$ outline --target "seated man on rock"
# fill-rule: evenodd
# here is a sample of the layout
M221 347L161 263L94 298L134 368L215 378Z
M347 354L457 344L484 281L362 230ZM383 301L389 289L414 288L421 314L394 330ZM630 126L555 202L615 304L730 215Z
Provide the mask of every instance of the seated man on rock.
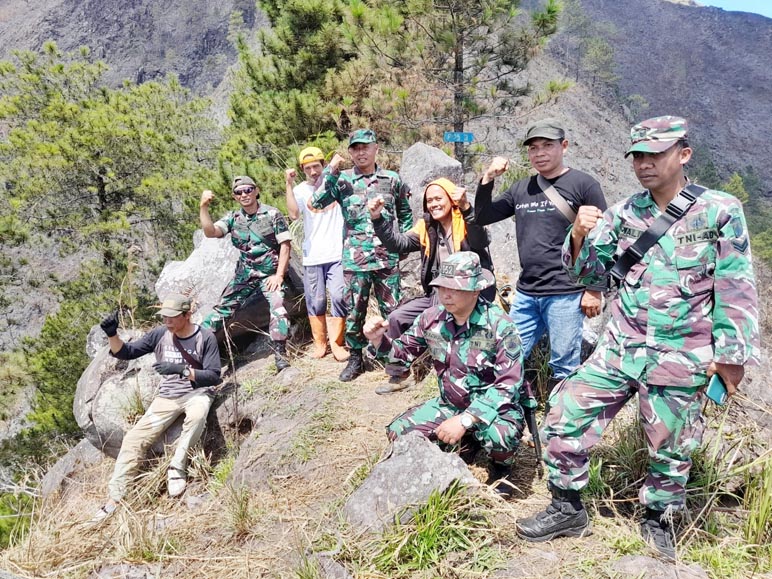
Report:
M439 273L440 266L448 256L458 251L472 251L478 255L482 267L492 272L493 268L488 248L490 241L488 234L484 227L474 223L474 209L466 198L465 190L444 177L430 182L425 189L423 199L424 216L406 233L399 232L389 220L384 219L381 213L384 203L380 196L368 201L368 207L375 232L385 247L390 251L401 254L417 251L421 252L420 279L425 295L403 303L388 316L389 329L387 335L393 339L403 334L421 312L438 303L436 289L429 284ZM390 376L388 384L376 387L376 393L385 394L405 389L409 384L410 369L400 365L386 365L386 373ZM492 302L495 298L496 290L493 284L482 292L483 297Z
M481 267L479 257L474 252L463 251L454 253L445 259L431 285L437 287L439 303L420 314L410 328L401 337L391 340L386 334L390 324L378 316L367 321L363 333L375 348L379 357L409 364L428 348L439 380L440 396L408 410L388 425L388 435L391 440L413 430L448 445L459 445L467 433L483 449L493 462L492 480L500 480L494 489L502 496L510 496L513 487L505 479L509 474L524 426L522 409L518 402L522 380L522 353L520 339L514 323L500 308L481 297L480 293L495 282L492 273Z
M111 355L122 360L132 360L150 353L154 354L156 362L152 367L162 376L158 393L145 413L124 437L108 487L109 499L92 520L96 522L113 512L124 496L129 479L153 442L183 414L185 415L181 433L167 473L167 487L170 497L182 495L186 487L188 452L201 436L213 398L211 387L221 383L221 368L217 341L212 331L191 323L191 302L189 297L179 294L170 294L163 302L158 313L162 317L164 326L155 328L137 340L126 344L117 334L118 324L117 312L104 319L100 325L108 337Z

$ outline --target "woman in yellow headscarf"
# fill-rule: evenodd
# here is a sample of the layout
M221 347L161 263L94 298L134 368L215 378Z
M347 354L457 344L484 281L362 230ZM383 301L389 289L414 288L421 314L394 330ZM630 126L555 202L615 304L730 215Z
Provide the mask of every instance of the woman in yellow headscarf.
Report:
M485 228L474 223L474 211L467 199L465 190L444 177L430 182L424 190L423 203L424 217L416 222L412 229L403 234L394 229L392 222L381 216L382 200L376 198L367 203L376 234L387 249L402 254L421 250L421 267L420 278L425 295L403 304L388 316L389 325L388 336L393 339L400 336L413 322L420 313L438 303L434 289L429 283L439 274L441 264L450 254L460 251L473 251L478 255L483 268L493 271L492 261L488 249L490 239ZM383 394L401 390L408 386L409 368L389 364L385 369L390 378L388 384L378 387L375 392ZM495 284L481 293L489 301L495 299Z

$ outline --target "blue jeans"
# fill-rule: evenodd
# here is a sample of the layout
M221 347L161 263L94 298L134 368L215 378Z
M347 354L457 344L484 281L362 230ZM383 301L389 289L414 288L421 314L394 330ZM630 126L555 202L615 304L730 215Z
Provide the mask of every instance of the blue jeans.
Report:
M544 296L531 296L517 291L510 313L516 325L521 338L524 358L528 357L533 347L547 330L549 335L551 350L549 365L555 379L562 379L572 372L580 363L582 339L582 328L584 317L581 307L582 292L562 295Z

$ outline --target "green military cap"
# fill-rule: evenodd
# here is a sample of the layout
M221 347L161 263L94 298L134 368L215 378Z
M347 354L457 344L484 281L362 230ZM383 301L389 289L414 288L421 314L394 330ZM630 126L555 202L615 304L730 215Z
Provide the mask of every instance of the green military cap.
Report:
M349 148L355 144L360 143L367 144L376 142L376 136L375 132L371 129L357 129L350 135L349 142Z
M548 118L537 121L532 125L527 130L523 145L527 146L532 139L539 138L563 141L565 138L565 131L558 120L553 118Z
M477 291L486 289L495 283L495 278L491 272L482 268L477 254L469 251L462 251L451 254L440 266L439 275L429 285L467 291Z
M678 142L687 138L687 122L684 118L673 116L660 116L643 121L631 128L631 146L625 154L625 157L634 152L659 153L665 151Z
M247 186L256 187L256 183L253 179L247 176L235 176L232 182L232 191L235 192L237 188Z
M191 300L189 297L182 294L173 293L168 295L163 301L161 305L157 306L159 310L156 315L168 317L175 317L185 312L189 312L191 309Z

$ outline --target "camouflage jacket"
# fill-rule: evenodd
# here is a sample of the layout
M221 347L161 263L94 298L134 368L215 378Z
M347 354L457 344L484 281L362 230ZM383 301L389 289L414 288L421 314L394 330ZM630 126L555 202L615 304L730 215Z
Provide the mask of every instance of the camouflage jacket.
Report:
M252 277L263 278L276 274L280 244L291 239L286 220L281 212L275 208L264 204L260 204L255 214L249 215L242 209L231 212L213 224L224 234L231 233L231 240L233 244L240 252L237 271L246 270Z
M758 362L760 352L757 301L748 231L740 202L729 194L709 189L697 201L628 272L611 304L611 317L594 355L635 379L642 379L653 385L686 387L703 385L706 381L706 370L711 361L739 365ZM648 191L643 191L609 209L586 238L576 261L572 264L570 232L563 247L563 262L570 274L582 283L596 284L616 259L662 214Z
M391 341L385 335L378 350L379 359L390 357L390 361L410 364L428 348L438 377L441 400L461 410L465 410L488 425L496 416L517 407L522 383L522 352L520 338L514 323L499 307L481 298L464 326L458 328L452 315L441 304L424 311L401 337Z
M404 233L412 227L412 213L409 201L410 192L397 173L376 167L375 173L371 175L363 175L356 169L345 170L335 175L328 166L323 171L323 186L316 191L310 201L312 207L320 210L336 200L340 204L344 222L342 265L344 270L353 271L370 271L397 266L399 254L388 251L375 234L367 206L367 201L381 195L385 203L382 215L385 219L398 222L400 231Z

